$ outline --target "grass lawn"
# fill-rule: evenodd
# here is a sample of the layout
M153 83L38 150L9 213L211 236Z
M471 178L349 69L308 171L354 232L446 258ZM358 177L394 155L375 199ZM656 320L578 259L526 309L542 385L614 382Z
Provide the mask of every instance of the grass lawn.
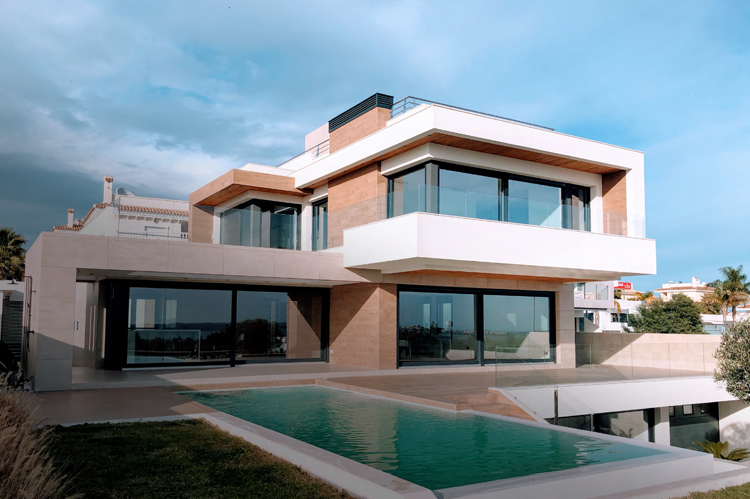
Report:
M718 490L706 492L695 492L678 499L746 499L750 497L750 483L745 483L745 484Z
M82 493L85 499L238 498L324 498L351 499L349 495L307 474L294 465L277 458L255 446L216 428L201 420L89 425L69 427L57 427L52 431L51 448L57 466L73 477L71 492Z

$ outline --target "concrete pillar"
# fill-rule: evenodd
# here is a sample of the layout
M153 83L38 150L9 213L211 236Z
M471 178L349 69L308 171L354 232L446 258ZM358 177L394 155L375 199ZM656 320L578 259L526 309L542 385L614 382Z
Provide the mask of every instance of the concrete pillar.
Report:
M655 443L666 445L670 445L670 434L669 411L669 407L660 407L654 409L655 413L654 428L654 435Z

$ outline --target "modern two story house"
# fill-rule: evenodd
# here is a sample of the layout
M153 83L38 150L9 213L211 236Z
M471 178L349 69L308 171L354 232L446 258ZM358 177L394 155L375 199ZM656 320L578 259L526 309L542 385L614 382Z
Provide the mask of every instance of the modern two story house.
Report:
M85 235L62 231L42 234L28 252L27 273L33 280L24 318L27 329L26 365L36 390L69 390L74 366L103 369L273 362L317 361L375 369L452 364L483 365L496 359L555 362L563 367L575 367L575 283L656 273L655 242L645 236L644 158L641 152L564 134L545 127L413 98L394 103L391 96L376 94L328 121L305 138L305 152L275 167L251 164L230 171L189 195L189 242Z

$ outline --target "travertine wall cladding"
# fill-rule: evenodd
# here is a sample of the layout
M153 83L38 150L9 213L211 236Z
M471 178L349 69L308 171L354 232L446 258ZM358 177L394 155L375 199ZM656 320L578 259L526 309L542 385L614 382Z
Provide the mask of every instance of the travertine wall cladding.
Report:
M333 287L331 291L330 340L330 363L378 369L395 369L398 363L397 334L397 284L485 289L551 291L555 293L557 356L559 367L570 368L575 367L575 344L573 298L573 285L538 282L456 277L446 276L393 274L383 276L383 283L342 285Z
M330 154L377 131L385 127L387 122L390 118L391 110L379 107L376 107L330 133L329 140Z
M385 208L384 202L387 191L387 178L380 173L380 163L375 163L330 181L328 187L328 248L343 246L343 230L378 221L378 213Z
M648 367L678 370L686 370L711 373L716 366L716 360L713 356L720 343L721 337L717 335L689 334L662 334L596 333L575 333L577 361L579 365L588 363L590 358L590 363L629 367Z
M627 235L627 206L626 171L618 171L602 175L602 208L604 211L603 227L604 233Z
M354 284L334 287L331 292L330 336L329 361L333 364L340 364L375 369L396 369L397 363L396 284Z

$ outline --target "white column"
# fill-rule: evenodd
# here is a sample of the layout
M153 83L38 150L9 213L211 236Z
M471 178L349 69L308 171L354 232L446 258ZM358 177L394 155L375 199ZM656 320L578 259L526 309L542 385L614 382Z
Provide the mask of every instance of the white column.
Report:
M669 411L669 407L661 407L659 408L655 408L654 435L655 443L666 445L670 445L670 434Z

